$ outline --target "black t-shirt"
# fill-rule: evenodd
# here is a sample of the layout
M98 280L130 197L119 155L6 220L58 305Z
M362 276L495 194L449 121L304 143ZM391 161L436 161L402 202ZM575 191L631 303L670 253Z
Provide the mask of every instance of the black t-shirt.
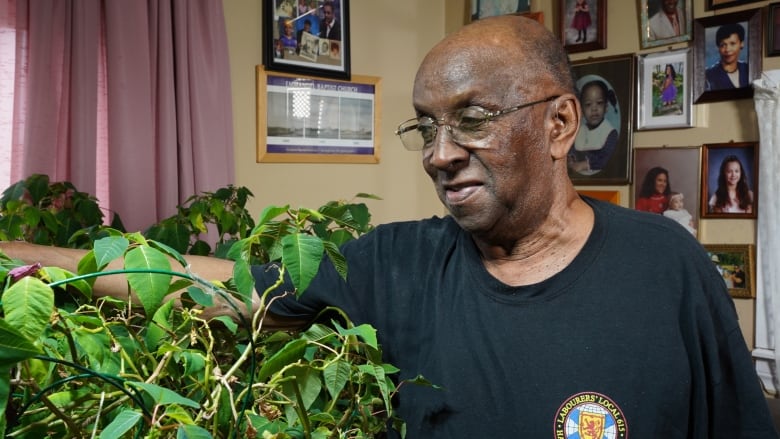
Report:
M723 282L698 242L675 221L589 199L595 213L595 226L585 246L568 267L551 278L533 285L512 288L487 273L474 242L450 217L383 225L342 249L348 261L348 279L345 283L326 262L302 298L276 302L272 312L289 316L312 316L328 304L342 308L356 324L368 323L375 327L387 361L401 369L401 379L422 375L442 389L408 385L399 394L398 414L407 422L408 438L559 438L584 437L585 428L606 438L777 438L749 353L738 325L735 309ZM260 291L278 275L258 268L254 271Z

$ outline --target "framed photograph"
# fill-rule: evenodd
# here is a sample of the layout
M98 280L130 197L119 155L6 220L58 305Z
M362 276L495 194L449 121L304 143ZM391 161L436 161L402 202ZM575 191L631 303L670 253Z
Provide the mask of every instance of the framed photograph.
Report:
M307 76L266 72L262 66L257 66L257 162L313 163L379 163L379 116L381 83L380 78L354 75L352 81L325 80Z
M572 68L577 79L576 85L583 111L580 128L573 146L569 152L568 161L569 176L576 185L628 184L630 180L630 159L632 136L631 136L634 92L634 55L628 54L572 62Z
M640 44L642 48L647 48L676 43L692 40L692 17L693 13L692 0L640 0Z
M773 3L767 6L767 16L766 25L767 27L766 56L771 57L780 56L780 3Z
M263 2L263 62L268 70L304 75L346 80L350 80L351 75L350 68L349 0L269 0Z
M752 3L754 3L762 0L706 0L705 5L705 10L713 10Z
M651 147L649 148L636 148L634 152L634 168L635 182L632 193L634 209L666 216L678 222L687 230L698 237L699 223L698 211L700 191L700 147Z
M568 53L573 53L596 50L606 49L606 37L607 21L606 6L607 0L560 0L559 10L561 39Z
M577 192L581 195L600 200L609 202L613 204L620 205L620 192L615 190L578 190Z
M530 0L470 0L470 16L472 21L493 16L526 12L530 11Z
M762 51L761 46L763 39L760 9L751 9L732 13L705 17L694 20L694 64L696 75L694 79L694 103L709 102L749 98L753 97L752 81L760 77L762 65Z
M717 270L722 276L730 294L734 298L756 298L755 277L755 246L751 244L703 244Z
M692 95L691 81L692 61L691 50L687 48L678 50L660 52L637 56L637 121L636 125L638 130L650 129L689 128L693 126Z
M758 142L745 142L737 143L732 142L717 144L704 144L702 148L701 217L706 218L756 218L758 206Z

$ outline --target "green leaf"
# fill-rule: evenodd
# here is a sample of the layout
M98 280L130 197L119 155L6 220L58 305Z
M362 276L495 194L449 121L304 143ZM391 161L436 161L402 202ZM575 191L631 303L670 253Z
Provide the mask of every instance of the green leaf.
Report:
M104 327L99 330L93 330L82 327L79 327L71 330L71 334L74 340L80 349L81 356L85 357L91 368L104 373L117 373L119 368L119 357L110 350L112 343L107 330Z
M99 439L113 439L118 438L131 429L142 418L142 414L133 410L125 409L116 416L110 424L105 427L99 436Z
M160 251L174 259L183 267L187 267L188 263L183 257L180 252L162 242L151 240L149 240L148 245Z
M287 389L288 395L293 395L292 388L287 388L294 384L298 386L304 410L308 410L317 399L322 389L322 384L318 370L312 367L304 366L294 367L285 373L285 376L294 376L294 382L286 381L283 386Z
M345 258L339 249L336 243L328 241L323 242L325 251L335 268L337 272L342 277L345 281L347 277L347 263Z
M8 364L4 366L0 366L0 412L5 414L10 395L10 380L11 376L10 372L11 368ZM0 437L6 437L5 432L7 424L7 416L0 416Z
M203 306L208 307L213 306L214 303L213 296L204 292L202 288L195 286L189 286L186 291L195 303Z
M384 401L385 407L390 408L391 406L390 402L389 389L387 382L384 368L380 365L372 364L364 364L358 366L359 371L372 376L376 379L376 383L379 388Z
M350 363L341 359L335 361L330 363L324 368L323 373L325 384L332 398L336 400L343 389L349 378L351 368Z
M94 251L90 250L79 260L77 268L77 273L80 275L91 273L94 273L98 271ZM94 278L90 282L94 283Z
M180 356L184 363L184 370L185 376L193 376L197 373L201 372L205 369L206 359L203 353L196 350L190 350L182 352Z
M206 242L202 240L197 240L189 249L188 253L194 255L207 256L211 254L211 249L210 245Z
M112 261L122 256L129 246L129 241L122 236L112 236L100 239L94 242L93 250L95 255L96 264L99 270L101 270Z
M83 279L75 280L67 280L76 276L71 272L58 267L43 267L42 269L43 273L42 278L50 283L61 282L67 283L68 286L76 289L77 290L88 299L91 299L93 290L91 285L88 281Z
M256 227L252 232L252 234L259 233L257 229L264 225L271 220L284 213L288 211L289 205L283 206L269 206L264 209L258 219Z
M367 193L364 193L360 192L362 193L358 193L354 196L357 198L363 198L375 200L382 200L382 198L376 195Z
M178 404L198 409L201 406L196 402L188 398L182 396L172 390L166 388L155 384L135 381L127 381L126 383L134 387L138 387L147 393L154 401L156 405Z
M267 418L247 411L245 414L252 428L254 428L258 432L257 438L266 437L262 434L266 432L272 435L282 433L287 427L287 426L282 419L277 419L273 421L268 420Z
M299 295L303 293L308 287L318 270L323 256L324 244L320 238L302 233L284 236L282 240L283 251L282 260Z
M214 320L217 320L223 323L226 327L232 334L236 334L238 327L238 326L230 317L224 316L219 316L214 318Z
M180 291L180 290L184 290L194 284L191 280L184 278L175 278L171 284L169 284L168 290L168 294Z
M212 435L206 430L201 427L194 425L189 425L185 424L178 427L176 439L212 439Z
M147 315L152 316L161 303L167 292L172 276L168 274L148 273L127 273L127 279L131 286L136 292ZM147 246L139 246L126 253L125 260L125 268L130 269L143 269L166 270L171 271L170 263L167 257L160 251Z
M186 225L177 222L173 220L163 220L163 221L149 228L144 234L150 239L168 245L180 254L186 253L190 243L190 231Z
M148 324L146 335L146 344L149 350L156 350L161 342L172 336L168 335L173 331L170 322L170 317L173 310L173 301L169 300L164 305L160 306L154 314L151 323Z
M164 416L177 421L181 424L191 425L195 423L187 409L175 404L167 406L165 412Z
M90 389L83 387L76 389L50 393L47 398L53 406L59 408L72 407L77 401L81 400L86 395L90 394Z
M325 343L327 339L333 337L336 333L333 329L325 325L321 324L313 324L301 335L308 340L320 343Z
M349 329L345 329L341 327L336 321L333 322L337 329L340 334L345 336L354 335L358 336L362 338L366 344L374 348L374 349L378 349L378 343L376 335L376 329L368 324L363 324Z
M34 341L39 337L48 323L54 307L54 295L52 289L37 278L29 276L19 280L3 293L2 299L6 322L18 330L27 340Z
M0 319L0 368L9 367L21 361L42 353L42 351L23 335L3 319Z
M251 272L250 266L245 259L240 259L235 262L233 269L233 280L236 286L236 288L244 303L251 310L252 297L255 292L254 288L255 286L255 280Z
M264 362L259 372L259 377L260 381L266 381L270 376L284 368L284 367L301 359L306 350L307 341L299 338L288 343L279 351Z

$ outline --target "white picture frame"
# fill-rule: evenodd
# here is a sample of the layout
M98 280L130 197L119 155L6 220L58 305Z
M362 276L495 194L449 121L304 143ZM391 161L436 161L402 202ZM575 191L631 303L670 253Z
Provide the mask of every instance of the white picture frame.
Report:
M636 126L637 130L665 129L674 128L689 128L694 126L692 91L692 53L690 48L643 54L637 55L637 111ZM666 71L670 65L672 70L673 90L666 87ZM675 97L670 98L670 94Z

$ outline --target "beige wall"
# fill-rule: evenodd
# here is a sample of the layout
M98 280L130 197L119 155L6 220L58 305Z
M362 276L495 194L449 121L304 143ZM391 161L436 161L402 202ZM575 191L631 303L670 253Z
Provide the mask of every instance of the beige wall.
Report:
M412 116L410 89L416 67L428 49L446 34L463 25L468 0L362 0L350 2L352 73L382 77L382 95L380 128L381 162L375 165L355 164L280 164L256 163L256 123L255 66L262 63L261 2L254 0L224 0L232 72L237 184L249 187L255 195L251 209L257 212L268 204L289 204L296 206L317 207L328 200L349 198L360 191L380 195L384 200L368 202L376 223L425 217L443 212L427 178L421 170L418 154L405 151L393 134L396 124ZM752 99L734 101L695 105L696 128L646 131L634 133L633 147L687 146L734 141L759 141ZM640 52L638 20L625 17L638 17L637 0L611 0L608 9L607 49L571 55L573 60ZM700 240L705 243L755 243L755 223L751 220L710 220L700 221ZM754 300L739 299L735 301L749 346L753 346ZM557 0L531 0L531 10L544 12L545 26L557 32ZM586 189L620 190L622 205L630 202L630 186L600 187L590 186ZM694 18L713 15L713 11L704 11L704 0L694 0ZM780 69L780 57L763 59L763 70ZM768 1L717 11L725 13L767 5ZM685 44L670 46L681 49Z
M391 1L363 0L350 2L351 54L351 69L353 74L377 76L382 78L380 136L381 158L379 164L286 164L256 163L256 123L255 66L261 64L261 2L257 0L223 0L228 32L233 87L236 167L237 184L247 186L255 195L252 207L257 212L269 204L288 204L315 208L329 200L350 198L360 191L382 196L383 201L368 201L375 223L424 217L442 213L441 205L432 190L428 177L422 172L418 154L405 151L392 133L398 123L413 116L410 88L416 68L423 56L444 34L444 1L395 0Z

